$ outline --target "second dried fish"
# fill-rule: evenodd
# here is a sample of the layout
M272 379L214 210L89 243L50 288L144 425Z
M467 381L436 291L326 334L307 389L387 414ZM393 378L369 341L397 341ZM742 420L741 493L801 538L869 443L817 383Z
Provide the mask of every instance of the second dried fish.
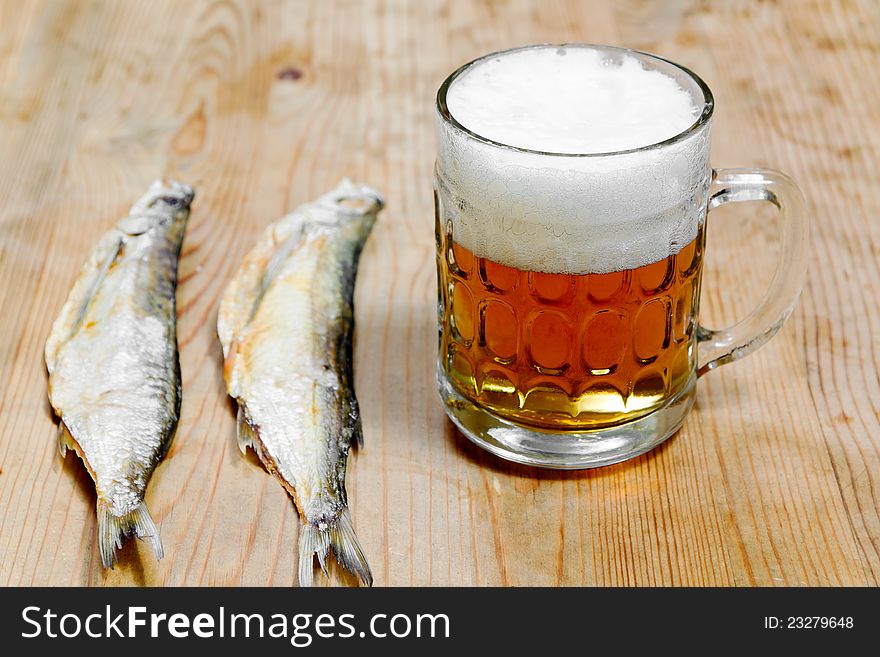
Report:
M363 441L357 400L354 395L352 369L353 293L359 256L384 201L374 190L345 181L312 204L305 204L269 227L245 260L223 295L217 329L225 356L224 371L229 394L237 400L239 447L251 446L269 471L276 475L295 502L303 521L299 543L299 584L312 584L314 554L323 568L331 547L338 562L368 585L373 582L369 566L352 527L345 488L346 459L352 440Z

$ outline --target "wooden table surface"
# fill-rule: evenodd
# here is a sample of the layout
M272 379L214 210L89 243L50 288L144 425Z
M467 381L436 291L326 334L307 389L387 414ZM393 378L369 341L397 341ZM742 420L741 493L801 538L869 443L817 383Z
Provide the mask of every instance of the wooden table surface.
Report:
M880 160L880 4L872 0L767 2L611 1L359 2L102 2L5 0L0 6L0 491L0 583L16 585L291 585L295 580L298 520L291 502L274 479L236 448L233 412L224 392L215 323L219 294L264 225L349 175L382 189L389 202L364 252L356 297L356 383L363 413L366 448L354 452L347 472L353 518L379 585L875 585L880 577ZM431 180L434 153L433 96L441 81L453 68L487 51L547 40L613 43L660 53L697 71L716 93L713 164L774 166L791 174L804 188L813 223L809 276L795 314L777 337L757 354L700 379L697 406L678 435L650 454L621 465L574 473L539 471L504 463L469 444L446 420L435 387L435 285ZM89 248L154 178L164 174L192 183L198 191L180 265L179 330L184 397L177 440L149 484L147 500L165 543L165 558L157 563L147 545L129 541L115 570L103 572L96 547L95 495L91 480L75 455L60 460L46 389L42 345ZM720 325L744 315L760 296L775 261L775 217L766 207L745 205L712 213L703 299L705 323Z

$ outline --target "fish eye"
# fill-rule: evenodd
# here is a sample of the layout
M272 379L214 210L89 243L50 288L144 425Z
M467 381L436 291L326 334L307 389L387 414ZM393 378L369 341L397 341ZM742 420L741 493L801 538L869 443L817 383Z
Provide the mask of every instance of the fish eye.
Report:
M370 205L372 199L368 197L358 196L341 196L336 198L336 204L338 205L354 211L362 211L367 209Z
M152 208L156 203L161 202L171 208L176 208L182 206L182 201L180 198L172 196L161 196L154 200L150 205Z

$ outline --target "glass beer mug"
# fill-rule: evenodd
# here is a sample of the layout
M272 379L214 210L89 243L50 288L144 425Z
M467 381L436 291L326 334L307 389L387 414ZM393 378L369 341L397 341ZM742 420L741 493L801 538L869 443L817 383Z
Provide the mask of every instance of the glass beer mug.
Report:
M463 66L446 78L437 95L438 155L434 179L437 256L439 332L438 382L448 416L469 439L505 459L538 466L570 469L594 467L626 460L649 450L677 431L694 402L697 378L716 367L749 354L774 336L790 313L803 281L807 243L807 225L802 194L785 174L763 169L712 170L708 162L714 98L705 83L688 69L652 55L620 48L586 45L532 46L491 54ZM768 200L781 212L781 254L768 292L750 315L730 328L714 330L698 324L707 212L726 202Z

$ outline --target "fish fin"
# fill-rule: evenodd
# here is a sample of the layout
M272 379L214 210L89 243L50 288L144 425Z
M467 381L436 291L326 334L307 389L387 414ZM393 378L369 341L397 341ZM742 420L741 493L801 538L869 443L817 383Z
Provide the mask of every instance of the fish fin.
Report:
M318 552L317 554L320 567L325 576L329 579L330 576L328 571L326 562L327 552Z
M63 421L59 423L58 430L58 447L61 457L65 459L68 449L76 449L74 440L69 430Z
M302 244L306 234L305 230L307 219L297 217L298 221L288 220L290 225L285 233L286 239L280 242L266 265L259 283L259 287L254 302L254 306L249 314L248 319L252 317L258 304L269 287L282 270L293 252Z
M323 571L327 576L326 557L329 549L332 548L337 561L341 566L358 577L366 586L372 586L373 578L369 565L354 531L351 521L349 509L345 508L340 515L335 526L326 530L310 523L304 523L301 529L299 544L298 580L300 586L309 587L313 585L313 558L316 554Z
M164 553L159 532L144 502L132 511L122 516L116 516L111 513L110 509L103 505L99 501L97 510L98 524L98 540L102 563L105 568L112 568L117 561L116 554L116 549L121 549L123 538L133 534L139 538L148 539L157 559L163 559Z
M245 454L248 446L257 451L256 437L253 428L247 420L241 407L239 406L237 414L237 441L238 447L242 454Z
M250 252L245 256L236 272L225 288L220 301L217 323L217 332L226 358L235 339L244 329L250 321L267 287L267 270L279 267L278 250L287 243L287 255L296 246L302 233L302 217L294 212L282 217L268 226Z
M47 367L50 374L54 371L56 359L61 348L79 328L91 302L112 264L116 259L123 244L121 234L114 228L104 234L95 246L82 266L76 280L60 313L53 324L44 349L44 355Z
M330 544L328 531L323 531L316 526L306 522L301 527L299 541L298 582L301 587L312 587L314 571L313 558L317 554L323 569Z
M368 586L372 586L373 580L372 573L352 525L349 509L345 508L340 516L336 526L330 530L330 543L339 564L356 575Z

